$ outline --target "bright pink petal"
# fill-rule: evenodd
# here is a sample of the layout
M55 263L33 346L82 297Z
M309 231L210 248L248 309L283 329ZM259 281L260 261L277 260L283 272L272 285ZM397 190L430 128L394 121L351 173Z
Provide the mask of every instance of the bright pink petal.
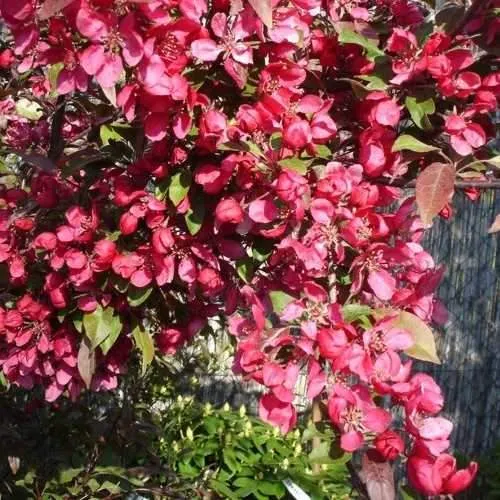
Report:
M76 86L75 83L74 72L64 69L59 73L56 84L57 91L60 95L64 95L69 93L74 92Z
M220 38L223 38L226 30L227 21L227 17L225 13L221 12L216 12L213 16L210 23L210 26L215 35Z
M377 297L381 300L387 301L391 299L395 291L396 287L396 280L389 272L384 269L379 270L370 272L368 276L368 283Z
M96 74L96 78L101 87L106 88L110 88L114 87L120 78L123 72L123 64L120 55L112 53L106 53L104 57L104 62L102 66Z
M82 67L87 74L92 76L97 74L97 73L102 67L105 63L105 53L104 48L100 45L91 45L80 54L80 63Z
M78 12L76 18L76 25L79 32L84 36L95 42L99 42L109 34L109 28L104 18L96 12L87 8L81 8Z
M473 123L469 124L463 132L463 135L466 141L474 148L479 148L483 146L486 142L486 135L482 127L479 124Z
M238 43L233 46L231 50L231 54L234 59L238 62L244 65L248 65L253 63L253 54L252 49L243 43Z
M375 114L375 118L378 123L382 125L394 127L398 125L400 118L400 108L397 103L392 100L386 100L377 104Z
M341 435L340 445L342 449L348 452L354 452L362 446L364 440L362 432L357 431L351 431Z
M367 429L375 432L380 433L386 430L389 426L391 422L392 418L390 413L385 410L381 408L376 408L366 411L364 417L363 422Z
M384 341L386 345L389 349L396 350L405 350L409 348L414 345L415 341L413 337L410 333L403 330L396 329L392 329L388 331L384 337Z
M420 436L424 439L430 440L439 439L447 439L451 433L453 429L453 423L450 421L442 417L432 417L424 420L418 427Z
M152 283L153 278L153 274L151 270L147 269L139 269L133 273L130 279L131 284L138 288L142 288L147 286Z
M317 198L312 201L310 208L311 214L315 221L321 224L328 224L331 222L334 212L334 207L332 203L328 200L324 198Z
M53 402L59 398L62 394L65 388L57 383L57 382L53 382L51 385L46 388L45 393L45 400L48 402Z
M450 143L453 148L456 152L462 156L467 156L472 154L473 150L470 144L460 135L452 135L450 138Z
M165 65L162 60L159 56L155 54L150 58L144 61L140 64L139 69L140 76L142 80L147 87L151 87L157 84L165 73L166 69Z
M135 32L134 19L133 14L128 14L122 21L120 25L120 31L123 43L122 50L122 54L125 61L128 65L134 67L140 62L144 54L144 46L142 38L136 30Z
M203 61L207 62L211 62L216 60L223 50L214 40L210 39L200 39L194 41L191 45L191 51L193 56Z
M254 222L261 223L269 223L276 219L278 215L278 210L275 204L270 200L257 200L250 203L249 208L249 216Z

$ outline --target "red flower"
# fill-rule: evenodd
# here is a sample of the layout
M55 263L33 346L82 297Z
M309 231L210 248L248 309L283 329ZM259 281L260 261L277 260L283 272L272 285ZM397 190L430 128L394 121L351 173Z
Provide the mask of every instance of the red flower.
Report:
M466 469L458 470L457 472L455 458L448 454L444 454L435 459L431 459L415 455L411 455L408 460L407 470L410 483L416 490L426 495L438 495L455 494L459 493L470 486L474 479L477 473L478 467L476 462L471 462Z
M486 135L480 124L465 121L461 116L455 115L450 115L446 117L445 129L448 134L450 134L450 141L451 145L456 152L462 156L467 156L473 153L474 149L482 147L486 142Z
M381 408L376 407L372 401L368 393L359 388L358 392L348 390L337 387L333 396L329 399L328 406L328 412L331 420L338 427L341 432L341 447L348 452L353 452L362 446L365 432L373 432L380 433L386 430L391 421L391 417L389 413Z
M386 460L393 460L397 458L405 449L404 441L399 434L393 431L387 430L376 437L374 442L375 448L380 455Z

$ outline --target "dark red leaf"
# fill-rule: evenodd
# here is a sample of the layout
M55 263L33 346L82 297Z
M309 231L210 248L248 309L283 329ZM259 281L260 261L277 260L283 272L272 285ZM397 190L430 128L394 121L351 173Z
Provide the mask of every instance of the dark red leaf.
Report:
M87 388L89 388L91 384L92 378L95 372L96 364L95 356L95 352L92 348L89 339L86 337L84 337L81 342L78 354L78 370Z
M249 0L250 4L255 11L258 16L265 25L269 28L271 28L273 23L272 14L272 0Z
M392 467L389 462L380 462L372 461L366 453L362 459L362 467L359 475L361 479L365 484L370 500L395 500L396 496L395 491L394 476Z
M493 223L490 228L489 227L488 233L492 234L500 231L500 214L498 214L495 219Z
M434 163L423 170L418 177L416 183L416 200L420 215L424 224L430 225L433 219L445 206L454 192L455 170L451 165L440 163Z
M38 16L40 20L45 20L57 14L66 7L71 4L75 0L46 0L40 9Z

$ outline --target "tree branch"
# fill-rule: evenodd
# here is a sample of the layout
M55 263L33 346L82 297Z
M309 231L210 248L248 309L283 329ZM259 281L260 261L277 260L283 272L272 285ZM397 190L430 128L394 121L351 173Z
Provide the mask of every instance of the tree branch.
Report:
M500 189L500 179L491 179L493 180L479 181L455 181L455 189L469 189L473 188L478 189ZM409 188L416 188L416 180L412 180L398 179L394 180L384 179L377 179L373 181L374 184L385 185L394 187Z
M64 149L64 142L62 132L64 121L65 107L66 105L64 96L59 96L57 100L56 109L52 120L50 142L48 157L56 164Z

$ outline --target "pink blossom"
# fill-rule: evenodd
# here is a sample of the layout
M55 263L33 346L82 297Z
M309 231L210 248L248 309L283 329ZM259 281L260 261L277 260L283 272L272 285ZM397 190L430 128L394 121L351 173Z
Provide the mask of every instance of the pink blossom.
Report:
M295 426L297 418L296 411L292 404L281 401L272 394L267 394L262 396L259 403L259 416L264 420L278 427L283 433L287 433Z
M114 86L121 76L124 69L122 57L126 64L132 67L136 66L141 61L143 54L143 42L135 26L136 22L134 16L130 14L119 21L115 15L106 15L83 7L78 12L76 19L76 25L80 33L90 40L91 44L80 54L80 61L83 68L88 75L95 76L99 84L104 88L109 88Z

